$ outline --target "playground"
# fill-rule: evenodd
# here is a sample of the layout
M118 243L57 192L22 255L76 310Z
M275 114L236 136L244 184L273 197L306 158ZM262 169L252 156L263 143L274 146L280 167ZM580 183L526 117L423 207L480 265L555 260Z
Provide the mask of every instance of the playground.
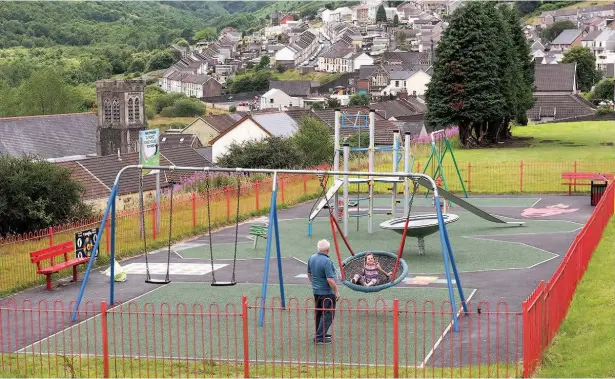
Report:
M212 171L273 174L269 215L239 221L241 181L237 187L235 222L218 230L211 227L210 193L207 186L207 233L191 238L151 251L142 233L145 254L118 262L127 280L111 281L106 268L94 268L90 259L84 278L74 283L68 279L56 281L50 293L44 286L25 291L3 300L0 317L4 337L0 343L4 352L35 355L122 357L122 375L135 375L124 367L124 360L146 360L136 365L156 377L156 361L177 363L208 362L219 365L213 376L228 375L228 365L271 364L275 367L296 366L299 375L304 365L385 369L412 369L500 365L516 368L523 355L522 303L535 293L536 288L558 271L571 245L597 207L585 196L547 195L512 195L468 196L449 141L432 133L432 154L422 172L414 173L409 134L394 133L393 146L379 149L392 155L390 172L375 172L373 114L353 123L369 129L370 148L353 148L367 154L368 167L360 171L350 171L350 147L341 141L337 128L344 124L344 115L336 117L335 160L331 171L203 168L207 175ZM337 305L330 344L315 345L313 333L315 308L306 263L323 237L331 242L330 257L336 267L341 298ZM283 172L289 175L310 174L319 180L318 198L278 210L276 175ZM362 261L363 252L373 252L377 260L394 274L388 282L369 288L350 283L348 277ZM111 263L115 256L115 194L119 173L101 226L111 219ZM454 175L444 175L443 162L448 152L455 166ZM195 171L199 168L156 167L166 172ZM24 304L39 304L39 311L23 311ZM171 234L172 216L160 233ZM146 230L143 202L140 229ZM93 251L99 246L103 231L101 227ZM448 191L451 184L462 191Z

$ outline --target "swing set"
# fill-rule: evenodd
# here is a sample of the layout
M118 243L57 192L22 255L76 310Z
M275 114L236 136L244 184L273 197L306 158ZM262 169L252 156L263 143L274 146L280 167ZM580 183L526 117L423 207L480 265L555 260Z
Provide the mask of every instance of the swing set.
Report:
M437 205L436 210L438 215L439 229L441 240L454 326L454 330L459 330L455 299L449 272L449 257L454 271L461 302L466 313L467 307L461 286L454 263L452 251L439 205L438 188L431 177L420 173L391 173L344 171L255 169L207 167L157 166L130 165L121 169L117 175L106 206L94 247L94 252L98 249L105 223L110 219L110 262L115 262L116 246L116 199L121 177L128 170L155 170L175 172L179 171L206 172L209 180L210 172L247 173L259 173L272 175L272 187L266 243L259 321L259 325L263 326L268 284L268 277L273 243L275 243L281 302L282 308L286 308L277 209L277 175L282 173L315 175L320 178L321 186L325 192L324 177L329 175L373 177L396 177L413 180L415 193L418 183L433 190ZM406 277L408 266L401 258L406 236L410 211L407 215L405 227L397 254L373 251L355 254L347 240L341 232L331 208L329 208L329 218L332 225L338 258L341 262L335 229L340 233L352 256L342 263L342 276L346 286L366 292L378 291L398 284ZM379 286L358 289L345 278L357 273L356 267L360 267L361 259L369 253L377 255L380 262L388 269L392 268L392 280ZM74 305L71 320L76 321L79 306L82 300L95 259L90 259ZM230 282L218 282L212 270L213 286L226 286L236 284L235 275L239 216L237 211L235 230L235 254L233 260L233 274ZM146 282L154 284L168 284L170 280L169 275L170 249L171 237L167 249L167 272L165 278L156 280L146 273ZM115 301L114 280L110 279L109 303L113 305ZM213 245L211 239L211 224L208 222L209 248L213 269ZM239 207L241 180L237 182L237 207ZM110 265L110 278L115 278L115 264ZM207 183L208 215L210 210L209 188ZM172 217L170 217L169 226L171 235ZM175 190L171 188L171 199ZM140 226L144 226L144 216ZM144 249L147 250L146 243L144 239Z
M447 153L450 153L455 169L458 178L462 188L465 197L469 198L458 166L454 155L452 146L446 135L446 131L443 129L441 130L435 131L430 134L431 144L431 152L422 172L423 174L427 173L428 168L432 167L430 176L433 178L441 178L443 187L447 191L449 190L442 165ZM425 197L427 197L430 191L428 188Z

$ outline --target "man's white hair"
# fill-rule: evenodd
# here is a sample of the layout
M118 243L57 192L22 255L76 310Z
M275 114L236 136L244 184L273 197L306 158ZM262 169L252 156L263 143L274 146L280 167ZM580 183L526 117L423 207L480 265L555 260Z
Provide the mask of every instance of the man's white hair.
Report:
M325 239L321 240L317 243L317 247L319 252L324 252L328 251L330 247L330 243Z

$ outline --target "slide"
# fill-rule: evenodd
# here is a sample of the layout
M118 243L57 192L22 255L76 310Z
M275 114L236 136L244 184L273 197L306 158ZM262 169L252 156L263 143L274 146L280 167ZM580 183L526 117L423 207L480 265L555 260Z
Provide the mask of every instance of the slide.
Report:
M496 223L514 225L523 225L525 222L508 222L500 219L463 200L455 195L440 187L438 187L439 194L443 197L463 208L472 213L488 221ZM425 179L421 178L417 181L422 185L427 188L431 188L431 184Z
M327 191L326 195L326 199L322 199L314 209L310 215L309 220L310 221L312 221L324 207L328 202L341 187L343 185L344 181L339 179L337 180L336 180L333 186Z

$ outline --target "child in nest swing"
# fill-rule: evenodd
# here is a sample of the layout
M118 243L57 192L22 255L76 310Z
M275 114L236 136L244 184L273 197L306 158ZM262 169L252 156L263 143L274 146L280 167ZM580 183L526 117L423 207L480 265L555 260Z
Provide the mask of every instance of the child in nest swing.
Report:
M387 273L387 272L383 270L381 266L377 261L373 254L368 254L365 258L365 262L360 274L355 274L351 280L351 283L366 286L373 286L382 284L386 283L379 280L379 273L383 273L385 275L391 280L392 276L392 272Z

